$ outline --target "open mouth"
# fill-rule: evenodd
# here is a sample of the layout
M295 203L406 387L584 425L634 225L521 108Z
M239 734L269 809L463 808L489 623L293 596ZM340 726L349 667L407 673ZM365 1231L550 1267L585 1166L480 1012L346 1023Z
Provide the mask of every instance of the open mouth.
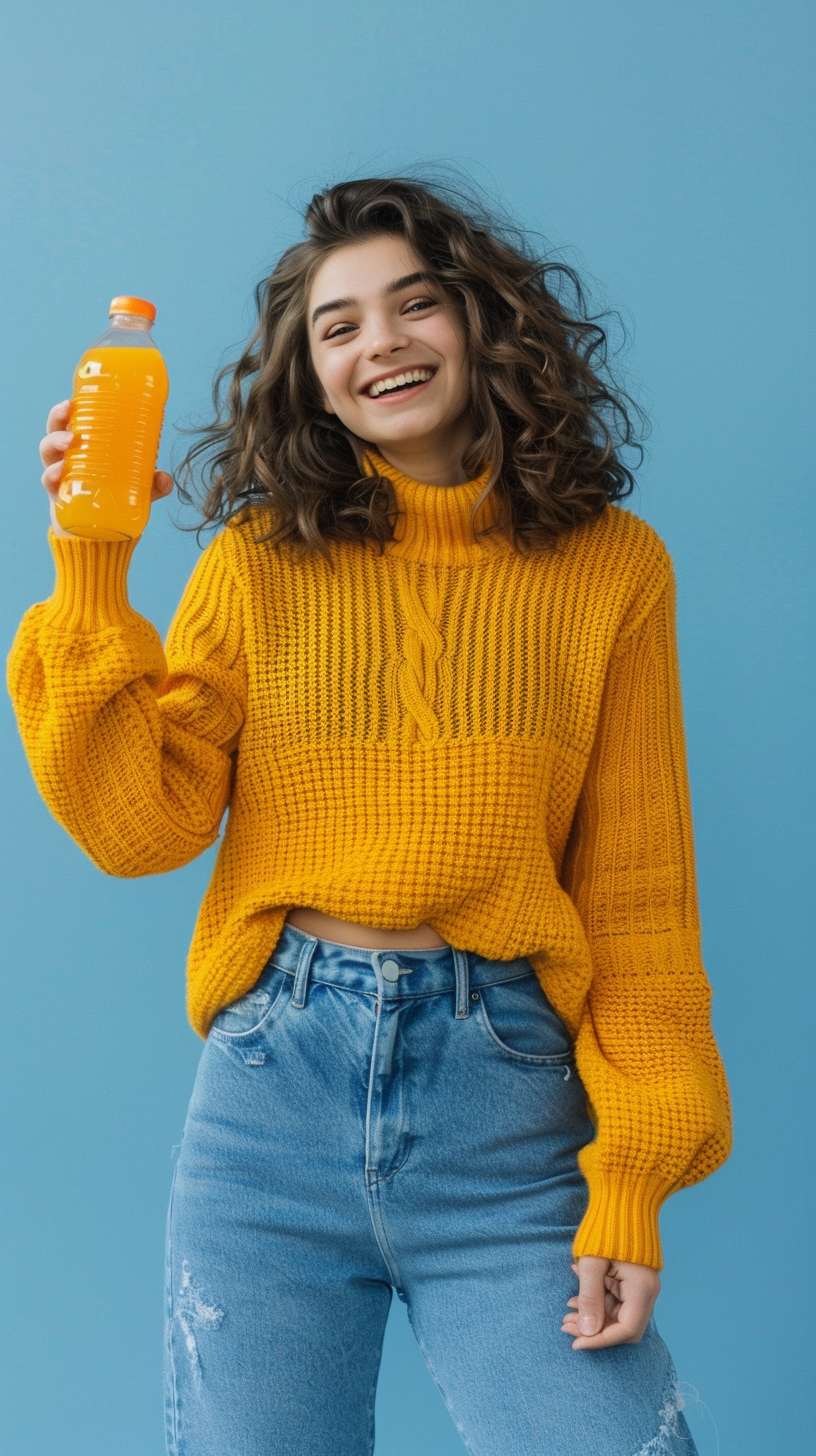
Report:
M411 370L406 370L373 383L366 392L367 396L373 399L378 399L384 396L389 397L405 393L429 382L437 370L425 367L418 367Z

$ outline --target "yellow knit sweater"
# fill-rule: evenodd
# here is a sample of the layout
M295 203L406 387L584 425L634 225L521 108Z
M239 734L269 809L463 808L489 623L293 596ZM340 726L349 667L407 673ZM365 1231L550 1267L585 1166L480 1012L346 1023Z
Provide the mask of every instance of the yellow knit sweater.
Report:
M400 511L396 540L381 554L368 542L333 546L333 563L257 542L250 522L229 526L202 553L162 649L158 633L128 603L125 578L133 546L51 538L58 571L54 596L26 613L10 656L10 686L33 775L53 814L104 872L120 876L150 875L185 865L214 841L229 807L215 870L198 917L188 964L188 1015L202 1037L220 1008L249 990L274 948L289 908L307 905L357 923L402 930L427 920L447 942L491 958L530 957L549 999L571 1030L597 1136L579 1155L591 1196L573 1251L662 1267L657 1212L668 1194L713 1172L730 1152L730 1096L710 1024L710 986L701 961L692 833L675 632L673 570L666 548L648 524L616 506L561 539L555 551L522 556L503 532L475 542L470 518L486 477L447 489L418 483L377 462L393 482ZM478 526L500 519L493 493L476 516Z

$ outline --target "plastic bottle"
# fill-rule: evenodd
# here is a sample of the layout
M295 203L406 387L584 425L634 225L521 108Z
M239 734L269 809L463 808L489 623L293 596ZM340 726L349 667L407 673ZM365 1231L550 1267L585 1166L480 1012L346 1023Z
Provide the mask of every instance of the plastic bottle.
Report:
M153 304L137 297L119 296L111 300L109 329L83 354L75 371L68 428L75 435L67 451L56 504L56 518L61 529L75 536L110 541L135 538L142 534L149 516L151 491L169 383L165 363L149 332L157 314Z

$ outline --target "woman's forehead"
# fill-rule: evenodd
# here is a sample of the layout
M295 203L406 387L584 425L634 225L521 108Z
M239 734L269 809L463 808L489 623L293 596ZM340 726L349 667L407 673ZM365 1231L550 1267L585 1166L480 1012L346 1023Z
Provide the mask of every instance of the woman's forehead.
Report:
M318 268L313 279L309 296L309 310L335 298L355 298L361 301L364 296L377 295L399 278L423 269L423 262L405 239L391 235L382 235L356 243L343 245L333 250Z

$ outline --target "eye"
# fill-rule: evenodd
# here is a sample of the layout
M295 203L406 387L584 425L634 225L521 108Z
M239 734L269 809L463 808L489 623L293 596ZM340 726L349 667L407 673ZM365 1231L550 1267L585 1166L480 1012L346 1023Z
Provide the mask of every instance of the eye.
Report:
M426 298L413 301L407 307L404 312L412 312L416 310L423 311L436 306L438 300L431 298Z
M358 326L351 324L335 325L325 336L326 340L337 338L348 332L352 331Z

